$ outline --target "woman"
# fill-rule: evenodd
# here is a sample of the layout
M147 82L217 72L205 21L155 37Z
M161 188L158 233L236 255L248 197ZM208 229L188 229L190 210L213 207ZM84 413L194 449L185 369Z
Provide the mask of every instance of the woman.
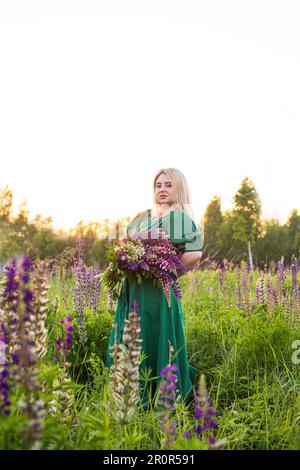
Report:
M149 394L153 397L159 384L160 378L160 371L169 363L169 340L174 348L173 361L177 366L177 387L179 394L176 399L191 399L196 369L188 364L187 351L184 330L184 322L181 302L176 298L171 288L171 303L169 307L162 288L155 286L152 279L147 279L138 284L137 280L125 281L119 298L114 320L114 324L117 324L117 343L121 343L124 322L132 308L133 301L137 298L139 307L141 326L142 349L146 357L141 364L140 369L151 374L151 379L143 389L143 405L147 406ZM179 170L172 168L160 169L154 177L153 188L153 195L154 209L141 212L130 222L127 228L128 237L137 230L148 232L151 229L159 228L164 232L168 234L171 241L181 254L181 261L185 266L187 270L191 270L199 262L202 255L203 235L199 230L193 219L193 214L189 189L185 176ZM114 345L115 332L113 327L109 341L109 346ZM111 360L108 347L106 364L110 368Z

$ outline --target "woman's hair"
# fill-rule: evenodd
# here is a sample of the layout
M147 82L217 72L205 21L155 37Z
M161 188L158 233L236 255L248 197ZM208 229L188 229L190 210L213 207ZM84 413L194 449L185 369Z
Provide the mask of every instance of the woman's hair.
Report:
M182 172L175 168L165 168L159 170L155 175L153 183L153 199L154 207L158 206L155 199L155 187L157 178L162 174L169 178L172 184L174 190L175 196L175 202L171 205L171 210L174 210L184 212L188 215L195 221L192 205L190 193L188 185L186 178Z

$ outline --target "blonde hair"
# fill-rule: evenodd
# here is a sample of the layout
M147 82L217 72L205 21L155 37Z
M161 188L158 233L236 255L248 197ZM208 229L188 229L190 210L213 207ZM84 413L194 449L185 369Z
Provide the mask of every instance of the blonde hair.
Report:
M155 194L155 187L157 178L162 174L169 178L171 182L174 189L175 197L175 201L171 206L170 210L174 210L187 213L186 214L194 220L195 220L194 213L192 206L190 191L188 185L186 178L183 173L179 170L175 168L165 168L161 169L155 174L153 182L153 201L154 207L161 204L156 203Z

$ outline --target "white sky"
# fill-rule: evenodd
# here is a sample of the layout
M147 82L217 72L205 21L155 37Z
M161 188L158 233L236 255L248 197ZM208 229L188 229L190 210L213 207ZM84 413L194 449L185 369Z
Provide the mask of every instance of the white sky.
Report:
M199 221L213 195L221 195L222 211L232 207L232 199L246 174L252 179L262 199L264 217L278 217L281 222L285 221L293 207L300 209L299 187L300 115L300 1L191 0L81 1L28 1L0 0L0 188L8 185L14 190L15 208L25 198L32 214L41 213L53 216L56 227L75 226L77 222L131 216L152 205L152 179L157 170L163 167L176 167L186 175L191 190L196 217Z

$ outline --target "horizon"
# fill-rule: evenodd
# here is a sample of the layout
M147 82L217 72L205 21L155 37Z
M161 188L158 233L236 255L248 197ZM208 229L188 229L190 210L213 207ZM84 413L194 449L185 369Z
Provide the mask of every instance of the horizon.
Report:
M56 220L51 214L42 212L38 213L33 213L30 209L29 205L26 202L26 209L29 211L28 220L33 223L34 218L39 215L44 219L51 218L52 220L51 227L56 231L62 230L66 232L73 230L83 221L84 226L95 224L107 221L110 223L114 224L115 222L129 218L131 221L139 211L132 213L123 214L119 217L106 217L95 219L86 220L80 217L75 221L73 225L58 225ZM275 215L268 216L264 215L265 213L263 209L263 200L262 202L261 219L264 221L275 219L282 225L286 224L293 210L297 210L299 214L299 209L295 207L291 208L285 220L281 220L280 218ZM14 218L17 215L20 205L26 201L25 197L17 204L13 196L13 203L12 214ZM229 207L223 209L222 198L221 196L221 211L223 215L229 210L233 209L233 204ZM195 220L198 224L203 222L204 215L206 208L200 217L195 217ZM13 189L5 185L4 187L0 187L0 192L6 187ZM218 195L212 195L212 196L209 202L216 196L218 197ZM145 208L150 208L150 204ZM194 204L192 206L195 210Z

